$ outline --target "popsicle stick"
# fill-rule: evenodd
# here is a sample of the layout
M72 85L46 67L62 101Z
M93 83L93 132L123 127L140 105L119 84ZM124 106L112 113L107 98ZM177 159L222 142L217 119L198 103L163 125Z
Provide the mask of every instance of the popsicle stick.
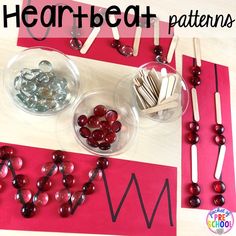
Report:
M197 147L195 144L191 146L191 175L192 181L193 183L197 183L198 181L198 158L197 151Z
M168 85L167 89L166 98L170 97L172 94L173 89L175 84L175 77L172 75L170 75L168 79L169 81L168 80Z
M221 105L221 101L220 94L219 92L215 92L215 104L216 118L217 124L222 124L222 120Z
M168 81L167 72L165 68L162 68L161 71L161 75L163 76L161 84L160 92L158 102L159 105L166 97L166 94L168 86Z
M174 35L174 38L173 36L168 52L167 57L167 61L169 64L172 60L174 53L175 50L177 46L179 38L177 37L179 36Z
M200 119L199 111L198 102L197 92L195 88L193 88L191 89L192 99L192 103L194 118L194 120L198 122Z
M141 109L142 110L147 108L146 104L143 98L139 93L137 90L136 86L133 86L133 88L139 101L141 106L142 106Z
M177 94L173 94L173 95L167 98L160 103L161 105L164 104L169 103L175 101L179 98L179 95Z
M134 37L133 50L133 56L137 56L138 55L140 42L142 31L142 29L139 25L137 28L136 26L135 39Z
M142 113L145 114L149 114L162 111L167 109L176 108L178 105L178 103L174 101L172 102L171 102L164 104L157 105L150 108L148 108L144 110L142 110Z
M86 54L92 44L100 31L100 27L94 27L92 31L85 42L80 51L82 55L83 54Z
M201 55L200 42L199 38L195 38L193 39L194 43L194 47L195 53L196 62L197 66L201 67Z
M119 40L120 38L118 27L112 27L113 38L116 40ZM116 21L115 15L110 15L109 18L111 24L114 24Z
M226 151L226 147L225 145L221 145L220 148L219 154L218 157L217 164L215 172L215 177L216 179L220 179L222 171L224 160Z
M143 86L139 86L141 87L137 87L137 90L141 95L150 107L154 106L155 104L156 106L156 103L148 93Z
M160 31L160 23L158 18L157 17L154 23L154 44L155 46L159 45Z
M159 77L159 76L154 68L152 68L150 72L149 70L149 75L152 77L158 91L160 90L161 85L161 81Z

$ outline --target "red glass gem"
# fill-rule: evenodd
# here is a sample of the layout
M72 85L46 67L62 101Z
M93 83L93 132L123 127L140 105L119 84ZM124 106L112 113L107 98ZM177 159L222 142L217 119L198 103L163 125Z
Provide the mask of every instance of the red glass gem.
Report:
M225 129L224 130L224 126L221 124L216 124L214 127L215 132L218 134L223 134Z
M216 144L220 146L221 145L225 144L226 140L226 138L222 135L217 135L216 134L215 139Z
M43 206L47 205L48 201L49 201L49 197L47 193L46 192L42 192L38 194L33 197L33 201L36 206Z
M154 53L158 56L163 54L163 49L160 45L156 45L154 49Z
M189 143L194 144L198 143L199 141L199 135L195 132L190 132L189 134L188 132L187 138L189 142Z
M85 138L86 138L90 137L91 133L91 131L86 127L81 127L79 130L80 135Z
M110 129L111 127L108 121L100 121L100 125L101 129Z
M116 138L116 133L112 132L109 132L105 137L105 139L104 137L105 142L110 144L114 142L115 142Z
M59 171L65 175L71 174L74 170L74 165L73 163L68 161L65 161L61 163L59 167Z
M116 121L118 117L118 113L117 112L113 110L109 110L109 112L108 110L105 116L106 119L110 124Z
M15 195L15 200L16 200L22 203L24 202L25 203L31 202L30 201L32 197L32 194L30 190L25 189L21 189L20 191L19 189ZM23 202L21 201L23 200Z
M1 152L2 156L5 155L9 156L13 156L15 153L15 151L13 147L9 146L2 146L1 148Z
M12 185L16 188L18 189L23 187L27 185L29 181L28 182L28 178L24 175L21 174L17 175L16 175L12 181Z
M71 213L71 204L69 203L63 203L59 208L58 212L61 217L68 217Z
M86 141L89 146L94 147L98 147L99 145L99 144L93 137L89 137L89 139L88 137Z
M117 48L119 53L123 55L124 56L128 57L133 56L133 48L127 45L121 45L121 46Z
M96 116L90 116L88 119L88 126L91 128L99 128L100 124L99 118Z
M95 190L95 186L92 182L88 182L83 185L82 189L84 193L84 194L88 195L93 193Z
M25 204L24 204L21 210L21 212L22 216L26 218L30 218L34 216L36 213L37 209L35 205L33 204L35 203L30 202Z
M82 127L86 125L88 121L88 119L86 115L82 115L80 116L79 116L77 121L78 125Z
M52 155L52 159L55 164L59 164L63 161L65 160L65 155L63 151L57 150L58 151L54 151Z
M99 157L101 158L98 158L97 163L97 167L100 169L105 169L109 166L109 162L107 158L103 157Z
M94 115L100 117L104 116L106 114L107 110L107 108L103 105L97 105L94 109Z
M191 77L191 81L190 79L191 84L195 87L200 85L201 84L201 80L200 77L196 76Z
M201 202L200 198L197 196L192 196L190 197L189 198L189 204L192 208L196 208L200 206Z
M196 183L191 183L189 187L189 190L190 194L195 195L199 195L201 190L199 185Z
M118 132L120 131L122 126L121 122L117 121L116 120L113 124L112 122L111 129L112 131L117 133Z
M113 40L111 44L112 47L115 48L119 48L121 46L121 42L118 40Z
M92 137L95 141L99 141L103 140L104 136L104 134L102 130L97 130L99 129L95 130L92 132Z
M200 127L199 123L195 121L191 122L189 124L189 129L194 132L195 132L199 131Z
M78 38L72 38L70 41L70 47L75 50L80 50L82 48L83 44Z
M213 190L217 193L224 193L226 189L226 188L225 184L221 181L215 181L213 184Z
M102 150L109 150L111 147L110 143L105 142L101 142L99 145L99 148Z
M68 188L72 187L74 185L75 181L75 180L74 176L69 174L70 175L67 175L63 176L62 182L65 187Z
M201 73L201 67L197 66L193 66L192 68L192 72L193 76L199 76Z
M40 178L39 178L36 184L37 188L41 191L43 192L47 191L51 188L52 184L51 180L47 177L45 176Z
M223 196L224 195L216 195L215 197L214 195L213 201L214 205L219 206L223 206L225 202L225 200Z

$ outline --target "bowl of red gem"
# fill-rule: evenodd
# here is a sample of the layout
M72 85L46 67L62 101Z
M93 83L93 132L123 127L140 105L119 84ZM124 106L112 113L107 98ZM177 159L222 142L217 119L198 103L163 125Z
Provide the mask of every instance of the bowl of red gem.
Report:
M75 108L73 120L73 124L76 140L87 150L98 155L116 155L122 153L129 148L136 135L138 126L138 116L136 110L128 103L124 102L122 107L118 107L115 102L114 96L113 92L105 90L98 90L85 93L81 97Z

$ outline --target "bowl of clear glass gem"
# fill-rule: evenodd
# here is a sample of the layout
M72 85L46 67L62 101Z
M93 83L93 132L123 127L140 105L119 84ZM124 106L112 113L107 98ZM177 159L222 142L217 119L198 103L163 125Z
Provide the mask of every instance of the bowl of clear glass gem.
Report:
M58 51L51 48L41 47L35 47L33 48L27 49L14 56L8 63L4 72L4 82L6 87L17 106L30 113L41 115L51 115L63 110L73 103L78 95L79 85L79 72L76 66L69 57Z
M117 96L116 100L118 105L122 107L122 100L119 99L122 93L128 94L125 96L130 102L133 105L137 108L141 121L141 125L148 121L152 123L157 121L162 123L171 122L176 120L182 116L185 112L188 106L189 100L189 91L185 82L181 75L173 68L169 65L153 61L154 62L149 62L141 66L133 73L128 77L130 78L125 78L118 83L116 91Z
M76 141L88 151L98 155L114 155L121 154L129 148L134 140L137 132L138 124L138 115L136 110L128 103L124 101L122 107L117 107L115 101L113 92L105 90L89 91L83 95L82 95L74 110L73 125Z

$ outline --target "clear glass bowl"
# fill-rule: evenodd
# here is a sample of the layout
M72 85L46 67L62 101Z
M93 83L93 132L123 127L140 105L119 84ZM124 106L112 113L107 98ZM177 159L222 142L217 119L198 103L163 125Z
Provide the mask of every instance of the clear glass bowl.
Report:
M7 64L4 70L4 83L7 91L17 106L25 111L38 115L52 115L67 108L77 98L80 85L78 69L71 59L61 52L51 48L43 47L34 47L22 51L14 56Z
M118 106L122 106L122 100L119 98L125 93L126 98L132 106L136 107L139 114L140 120L141 123L146 124L143 126L148 126L146 120L150 120L150 123L160 122L165 123L175 121L183 115L187 109L189 102L189 91L187 86L184 80L180 74L173 68L169 65L153 61L154 62L149 62L139 67L136 72L126 78L122 79L117 85L116 90L116 102ZM168 76L174 75L178 82L176 87L175 92L178 96L177 103L176 107L163 110L163 111L150 114L146 114L143 112L134 89L134 80L140 72L142 70L150 71L154 68L159 75L160 81L164 78L161 75L161 69L165 68Z
M112 91L104 90L97 90L88 92L81 96L78 102L74 111L73 124L76 139L80 145L89 151L95 154L100 155L105 155L105 156L121 154L129 148L134 140L137 132L138 126L138 115L136 109L128 104L124 99L122 107L117 107L114 98L114 94ZM79 115L85 115L88 117L92 115L94 107L98 105L103 105L107 107L107 109L117 111L118 115L118 121L120 121L122 125L121 130L117 133L117 138L115 142L111 144L111 148L107 150L102 150L97 147L95 148L87 144L86 138L83 138L79 133L80 127L77 122Z

